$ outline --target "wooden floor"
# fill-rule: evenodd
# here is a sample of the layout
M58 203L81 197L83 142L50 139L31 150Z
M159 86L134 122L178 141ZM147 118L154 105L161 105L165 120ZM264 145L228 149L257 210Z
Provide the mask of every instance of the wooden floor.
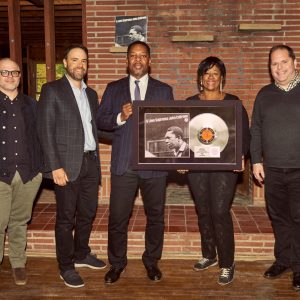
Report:
M145 299L264 299L300 299L300 293L293 290L291 284L292 273L284 274L282 278L275 280L268 280L261 277L264 270L270 265L271 261L237 261L235 277L233 283L227 286L219 286L216 281L218 276L218 266L201 272L192 271L193 260L165 260L159 263L164 276L161 282L154 283L147 278L141 260L129 260L126 271L116 284L110 286L104 285L103 278L106 270L93 270L84 268L78 269L85 282L85 287L76 289L66 287L58 275L57 266L55 258L28 257L27 270L29 279L27 286L18 286L14 285L7 257L5 257L0 273L0 299L18 299L22 300L31 299L132 299L141 300Z

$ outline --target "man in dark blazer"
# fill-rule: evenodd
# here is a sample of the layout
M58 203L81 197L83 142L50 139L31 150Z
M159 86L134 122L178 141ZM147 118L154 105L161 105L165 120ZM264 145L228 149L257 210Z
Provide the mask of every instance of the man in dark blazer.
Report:
M95 118L98 107L98 100L97 93L86 85L83 80L87 71L88 55L87 48L81 45L72 45L66 51L63 62L66 70L66 75L60 79L43 85L38 107L38 131L44 158L44 176L53 179L57 206L55 232L57 257L61 277L67 286L74 287L80 287L85 284L79 274L75 271L75 267L89 267L95 269L105 268L105 263L92 254L88 244L94 218L96 213L98 201L98 191L100 180L100 165L96 123Z
M133 208L136 192L139 187L141 191L147 222L145 236L145 250L143 254L143 260L149 279L159 281L162 276L157 264L162 255L164 228L164 213L166 182L166 172L152 171L133 171L132 166L132 134L134 129L132 122L132 101L137 100L153 101L157 100L170 101L174 99L171 86L154 79L148 75L151 62L149 46L145 42L137 41L129 45L127 53L127 67L129 76L108 84L102 99L97 115L97 125L100 130L114 130L114 137L112 145L111 168L111 189L109 215L108 240L108 256L111 267L105 277L105 283L110 284L117 281L127 265L127 238L128 224Z

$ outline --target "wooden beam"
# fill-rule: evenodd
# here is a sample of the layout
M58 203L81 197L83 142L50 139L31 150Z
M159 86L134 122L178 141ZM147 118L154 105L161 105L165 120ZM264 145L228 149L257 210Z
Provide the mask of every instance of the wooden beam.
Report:
M252 31L258 30L256 31L264 30L273 31L281 30L281 24L261 24L258 23L254 24L239 24L239 30Z
M195 34L193 35L175 36L172 37L172 42L213 42L214 40L214 36L212 35L207 35Z
M55 64L56 61L55 56L55 29L54 8L54 0L45 0L44 6L45 38L45 46L46 68L46 77L47 81L52 81L56 79Z
M112 53L127 53L127 47L113 46L115 47L110 47L109 52Z
M34 5L39 7L43 7L44 5L44 0L28 0L28 2L32 3Z
M82 44L87 47L87 30L86 13L86 0L83 0L82 3Z
M20 12L20 8L19 1L12 0L8 0L8 18L9 36L10 58L18 63L19 67L22 72L22 54L21 39Z

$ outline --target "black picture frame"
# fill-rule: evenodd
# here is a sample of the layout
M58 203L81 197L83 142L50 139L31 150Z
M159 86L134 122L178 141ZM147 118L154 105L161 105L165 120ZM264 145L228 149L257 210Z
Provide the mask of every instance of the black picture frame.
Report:
M133 168L137 170L177 170L181 169L188 170L240 170L242 167L242 106L241 101L235 100L216 100L204 101L200 100L188 101L181 101L177 100L168 102L164 101L133 101L133 122L134 126L133 143ZM177 152L168 148L165 137L167 130L173 126L181 128L183 135L182 139L188 146L188 151L183 152L178 151L177 156L173 153ZM178 134L177 143L180 138Z

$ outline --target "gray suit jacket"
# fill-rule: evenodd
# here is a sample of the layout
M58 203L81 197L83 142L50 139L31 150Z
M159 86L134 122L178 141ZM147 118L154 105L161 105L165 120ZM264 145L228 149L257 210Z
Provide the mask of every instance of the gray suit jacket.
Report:
M113 82L108 84L103 96L97 115L97 124L99 129L104 130L114 130L114 136L112 145L111 168L111 173L118 175L122 175L132 167L132 149L133 141L132 143L133 129L132 118L129 118L124 125L120 126L117 125L117 116L122 110L123 105L131 101L129 82L129 76ZM145 97L145 101L156 101L154 100L170 101L174 100L173 92L171 87L165 83L149 77L148 85ZM146 178L165 176L167 172L151 171L144 171L139 173L141 177Z
M68 80L65 76L58 80L47 83L43 85L38 105L38 133L43 152L44 168L44 176L48 178L52 178L52 171L60 168L64 168L70 181L76 180L79 175L83 159L84 149L84 131L78 106L73 92ZM93 134L97 145L97 155L99 170L100 174L100 164L98 152L98 145L97 130L95 121L95 117L99 105L97 93L92 89L87 87L86 92L91 110Z

